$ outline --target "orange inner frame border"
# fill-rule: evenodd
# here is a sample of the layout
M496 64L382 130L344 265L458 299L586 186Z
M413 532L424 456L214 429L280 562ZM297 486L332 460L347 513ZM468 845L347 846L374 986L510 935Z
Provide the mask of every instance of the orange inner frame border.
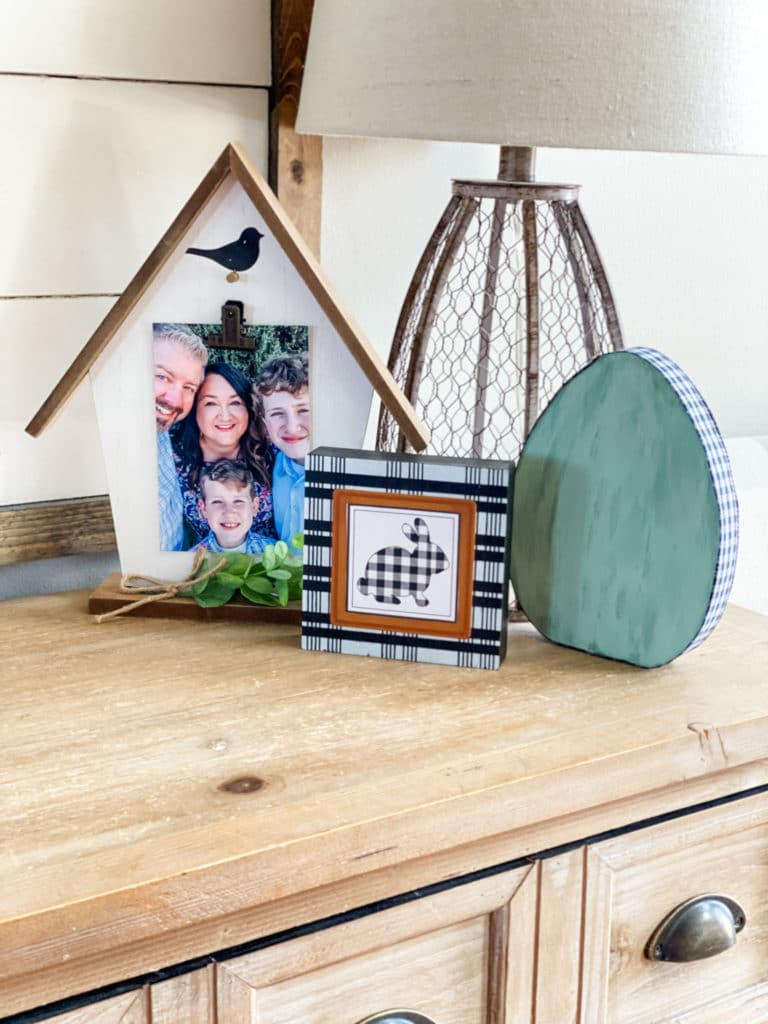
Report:
M473 579L477 510L475 500L463 498L427 496L336 488L333 493L332 510L330 621L334 625L461 639L467 638L471 635L473 603ZM375 508L400 508L415 512L441 512L459 515L459 525L456 618L451 621L432 621L427 618L414 618L374 612L366 613L347 610L348 557L348 510L351 505L363 505Z

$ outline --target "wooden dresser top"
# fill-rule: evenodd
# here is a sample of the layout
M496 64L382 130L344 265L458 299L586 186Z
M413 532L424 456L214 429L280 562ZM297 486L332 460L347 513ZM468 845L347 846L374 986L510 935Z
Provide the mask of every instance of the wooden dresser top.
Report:
M726 794L768 779L768 619L733 607L703 646L661 669L642 670L551 645L527 626L512 626L506 662L498 673L301 652L298 627L132 618L128 616L98 626L86 612L87 594L77 592L3 603L0 624L3 754L0 781L0 985L38 969L60 978L63 992L73 987L77 963L85 980L152 968L329 912L409 888L529 852L622 823L630 800L640 813L653 807L653 794L666 793L665 807Z

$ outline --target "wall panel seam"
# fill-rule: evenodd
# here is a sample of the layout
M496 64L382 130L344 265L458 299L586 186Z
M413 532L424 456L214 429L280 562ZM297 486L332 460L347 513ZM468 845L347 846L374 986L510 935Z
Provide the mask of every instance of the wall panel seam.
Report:
M207 81L203 80L195 81L184 79L143 78L126 76L85 75L59 73L6 71L0 69L0 78L22 78L49 79L102 82L118 82L142 84L153 84L238 89L247 89L270 92L270 83L260 84Z
M27 301L50 300L73 299L116 298L120 296L121 292L98 292L96 293L62 293L40 294L26 294L0 295L0 302L5 301Z

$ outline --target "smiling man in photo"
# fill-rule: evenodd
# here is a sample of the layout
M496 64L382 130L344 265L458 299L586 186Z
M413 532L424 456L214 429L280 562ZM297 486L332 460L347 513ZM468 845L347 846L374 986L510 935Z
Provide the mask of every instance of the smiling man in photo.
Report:
M207 349L199 337L183 325L164 324L153 326L154 360L155 412L157 435L158 487L161 550L181 550L184 540L183 517L183 502L168 432L173 425L183 420L190 412L203 377L203 373L208 357Z

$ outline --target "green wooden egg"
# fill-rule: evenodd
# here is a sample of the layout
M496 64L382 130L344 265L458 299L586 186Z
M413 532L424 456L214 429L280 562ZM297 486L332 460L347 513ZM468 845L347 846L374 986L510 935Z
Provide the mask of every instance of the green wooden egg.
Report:
M660 666L702 641L720 620L732 584L737 553L738 513L732 476L722 439L706 404L687 376L668 358L651 349L634 349L602 355L564 385L537 421L521 454L514 481L511 580L520 605L539 632L554 642L645 667Z

